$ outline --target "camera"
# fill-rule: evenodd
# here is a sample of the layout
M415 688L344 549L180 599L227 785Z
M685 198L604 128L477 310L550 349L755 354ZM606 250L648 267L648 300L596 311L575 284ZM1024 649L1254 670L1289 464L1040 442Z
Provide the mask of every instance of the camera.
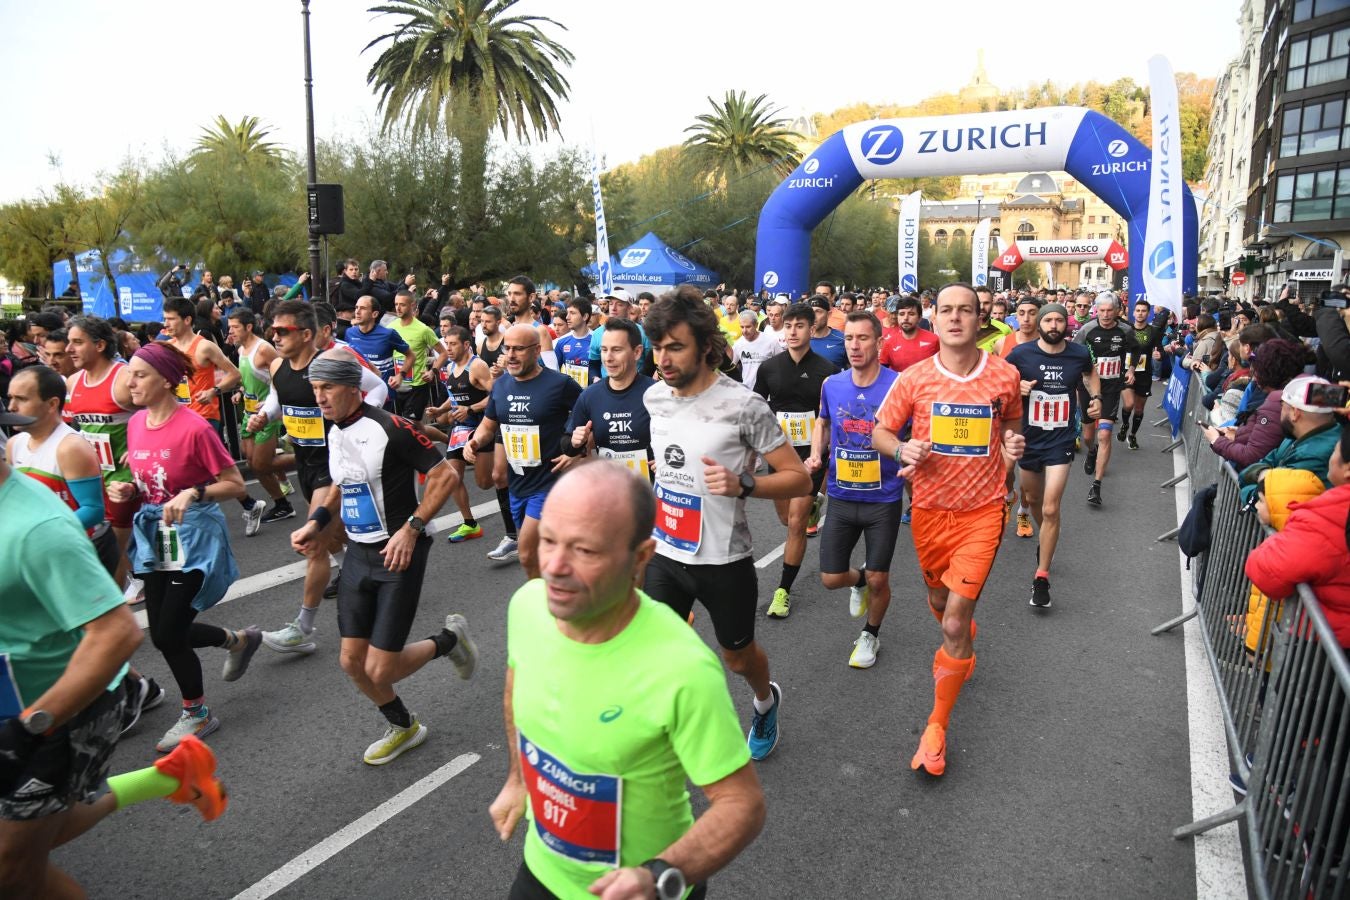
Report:
M1337 384L1324 384L1315 382L1307 385L1304 401L1308 405L1326 408L1341 409L1346 407L1347 401L1348 389Z

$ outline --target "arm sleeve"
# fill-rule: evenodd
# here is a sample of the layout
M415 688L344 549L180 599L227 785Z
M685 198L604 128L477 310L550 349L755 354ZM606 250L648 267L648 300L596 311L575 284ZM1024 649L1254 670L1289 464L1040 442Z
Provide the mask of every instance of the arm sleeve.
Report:
M106 518L104 503L102 478L97 476L73 480L66 482L72 495L78 505L74 512L81 524L87 529L95 527L103 522Z
M390 430L390 438L400 456L421 473L425 474L445 460L429 437L424 434L410 421L396 415L392 420L395 427Z
M382 407L388 396L388 389L386 383L380 378L378 374L365 366L361 367L361 382L360 389L366 402L374 406Z
M737 771L749 761L749 753L738 723L725 678L716 659L709 653L695 664L683 668L672 698L670 741L672 748L687 776L694 784L703 786L717 782Z
M278 421L281 417L281 408L279 398L276 390L271 390L263 401L259 411L266 414L270 422Z
M298 282L290 288L283 297L283 301L291 300L303 290L303 283Z
M411 355L412 351L409 345L400 333L391 328L390 343L393 349L405 355Z
M235 461L226 448L222 440L212 427L202 420L202 427L194 430L191 440L193 460L214 477L218 477L220 473L236 465Z

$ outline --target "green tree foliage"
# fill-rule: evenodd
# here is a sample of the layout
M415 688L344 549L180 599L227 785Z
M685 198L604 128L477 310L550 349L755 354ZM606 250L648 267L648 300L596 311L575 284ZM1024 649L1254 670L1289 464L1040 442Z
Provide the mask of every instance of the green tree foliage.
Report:
M257 117L244 116L236 125L231 123L221 114L209 127L203 127L189 161L194 165L203 165L237 167L269 167L282 164L289 155L280 145L264 140L271 132L263 129Z
M0 208L0 271L10 280L23 283L28 296L48 296L51 292L53 263L66 258L74 269L74 255L80 251L72 233L80 197L72 190L64 187L53 194L44 194L35 199L16 202Z
M800 164L801 156L795 143L798 136L778 114L782 108L772 106L764 93L748 101L744 91L727 91L721 103L708 98L713 111L698 115L694 124L684 130L691 135L684 142L685 158L696 170L709 176L717 183L753 170L768 167L784 178Z

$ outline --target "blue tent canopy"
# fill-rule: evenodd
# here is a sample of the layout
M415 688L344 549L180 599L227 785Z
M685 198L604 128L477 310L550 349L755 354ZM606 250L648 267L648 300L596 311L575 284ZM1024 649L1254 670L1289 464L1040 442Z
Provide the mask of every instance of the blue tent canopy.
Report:
M115 297L104 273L98 251L92 250L76 256L84 313L107 318L117 316L131 322L158 322L163 320L163 297L158 287L160 273L134 268L129 255L124 251L116 251L109 260L115 278L119 297ZM72 280L68 262L62 259L53 265L53 287L57 296L61 296ZM298 278L290 273L268 281L269 287L275 284L294 285ZM187 281L193 288L201 279L189 271Z
M651 231L611 259L615 285L631 291L668 289L688 282L703 288L711 288L720 282L718 274L694 262L667 245ZM592 282L598 281L598 271L594 263L581 270Z

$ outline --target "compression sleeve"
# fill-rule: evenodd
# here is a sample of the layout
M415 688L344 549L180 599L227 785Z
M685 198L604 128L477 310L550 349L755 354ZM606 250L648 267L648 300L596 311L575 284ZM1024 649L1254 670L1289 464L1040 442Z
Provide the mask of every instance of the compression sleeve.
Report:
M362 365L361 372L361 380L360 389L366 402L377 407L383 407L388 395L388 389L386 384L377 373Z
M86 478L67 481L71 494L78 505L74 511L82 526L86 529L94 528L106 520L102 479L99 475Z
M281 416L281 407L278 395L276 390L272 390L263 401L260 407L259 411L267 415L269 422L274 422L280 420Z

